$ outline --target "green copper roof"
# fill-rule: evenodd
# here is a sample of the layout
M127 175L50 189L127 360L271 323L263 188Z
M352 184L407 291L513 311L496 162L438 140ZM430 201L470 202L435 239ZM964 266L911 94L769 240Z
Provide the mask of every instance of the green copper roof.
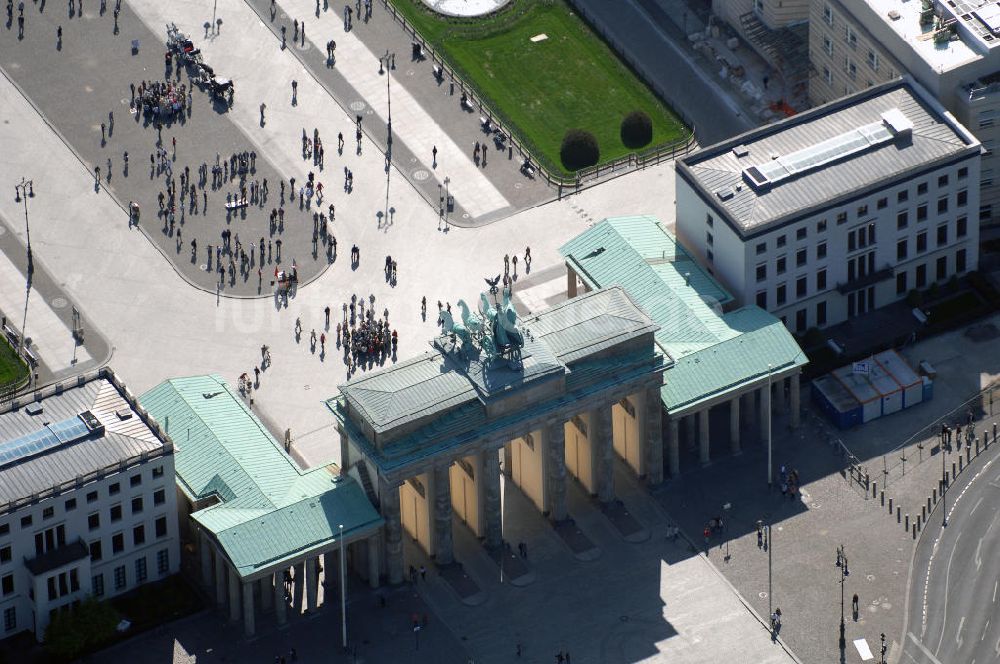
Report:
M662 397L668 412L681 410L730 391L767 375L769 364L775 372L806 364L807 358L780 320L753 305L723 314L722 306L733 301L732 296L696 262L659 220L651 216L608 218L565 244L560 251L582 280L592 288L620 285L660 328L655 335L656 341L675 363L666 371Z
M339 533L340 523L349 537L361 531L372 531L382 522L362 490L350 477L341 477L335 467L302 470L221 377L214 375L170 379L143 395L139 402L175 441L176 478L183 491L194 501L216 497L220 502L193 513L191 517L212 533L241 576L248 576L261 569L332 541Z

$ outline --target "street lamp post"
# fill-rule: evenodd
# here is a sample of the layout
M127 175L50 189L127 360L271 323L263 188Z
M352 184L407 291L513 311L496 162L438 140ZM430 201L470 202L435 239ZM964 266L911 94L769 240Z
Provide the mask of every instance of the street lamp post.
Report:
M773 481L772 458L772 418L771 389L772 365L768 363L767 405L767 441L768 447L767 470L767 481L768 489L772 488Z
M340 536L340 580L341 602L342 624L342 644L345 652L347 648L347 632L346 609L345 563L346 552L345 547L343 531L344 527L341 523L339 526Z
M444 179L445 191L445 218L446 226L447 228L448 214L448 206L450 199L449 186L450 182L450 178L446 176Z
M940 453L942 461L942 478L941 485L942 507L942 527L947 527L947 517L946 498L947 482L945 454L945 443L950 434L950 431L946 424L942 423L940 447Z
M28 297L30 292L33 274L33 258L30 240L30 229L27 198L34 196L33 187L33 181L22 178L21 182L15 185L16 201L20 202L23 201L25 217L26 236L27 266L26 284L25 307L18 347L18 355L23 356L26 334L26 321L28 306Z
M769 616L771 615L773 602L772 577L772 561L773 541L771 529L771 525L767 523L766 528L768 559L768 589L769 611Z
M728 535L730 515L730 511L732 507L731 503L727 502L722 507L723 511L726 515L725 525L724 525L726 532L725 531L726 541L726 553L724 559L728 563L730 559L729 546L729 539Z
M839 641L841 650L845 649L846 639L845 635L846 629L844 611L844 601L845 592L844 587L846 578L849 574L848 567L848 560L842 544L837 548L837 565L840 569L841 601L841 608L840 631Z

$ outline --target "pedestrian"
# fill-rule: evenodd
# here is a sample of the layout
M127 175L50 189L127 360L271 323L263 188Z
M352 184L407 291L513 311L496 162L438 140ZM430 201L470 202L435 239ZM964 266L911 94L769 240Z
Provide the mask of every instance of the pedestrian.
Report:
M432 149L433 165L435 168L437 163L436 159L436 156L438 151L436 145L434 145Z
M255 366L254 368L255 378L255 385L259 385L260 368Z
M106 125L103 121L100 126L101 126L102 138L102 146L106 141Z
M266 104L262 102L260 105L260 125L264 127L265 121L265 114Z
M419 572L420 572L421 580L426 580L426 569L424 565L420 565Z
M330 325L330 311L331 311L329 306L326 306L324 310L325 318L325 323L326 329L329 329Z

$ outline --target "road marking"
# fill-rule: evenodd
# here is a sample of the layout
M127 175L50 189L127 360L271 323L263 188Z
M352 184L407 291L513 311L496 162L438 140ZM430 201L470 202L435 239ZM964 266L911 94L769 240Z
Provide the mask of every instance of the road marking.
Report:
M978 542L974 560L978 571L980 568L982 563L981 554L981 550L982 538L980 538Z
M936 649L935 650L935 655L939 652L942 643L947 621L948 590L950 581L950 570L954 554L957 549L957 545L960 539L962 533L959 533L956 538L954 547L952 551L946 568L946 572L943 607L943 621L939 641Z
M955 641L959 648L961 648L964 641L961 637L961 632L963 628L964 624L965 617L963 616L960 621L957 632L956 631Z
M976 503L970 512L970 517L975 512L979 505L983 502L984 498L985 497L981 497Z
M995 645L995 651L998 657L1000 657L1000 639L999 637Z
M981 641L983 641L988 630L989 624L990 622L988 618L985 625L981 638Z
M941 662L922 644L912 632L908 632L908 636L911 640L926 657L930 660L932 664L941 664ZM1000 641L998 641L998 652L1000 652Z
M995 580L995 584L993 596L993 603L996 603L996 599L997 595L998 585L1000 585L1000 580L996 581Z

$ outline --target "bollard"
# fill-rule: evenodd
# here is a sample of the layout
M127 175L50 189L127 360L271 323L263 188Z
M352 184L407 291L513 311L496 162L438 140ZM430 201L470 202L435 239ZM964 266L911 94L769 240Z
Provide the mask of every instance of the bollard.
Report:
M910 525L910 516L911 515L907 514L905 515L904 528L909 531Z
M926 514L927 510L926 506L922 506L921 510L921 519L926 519Z
M865 476L865 482L866 490L870 485L870 477L868 473L866 471ZM874 498L874 493L873 496Z
M927 512L929 512L932 510L932 506L931 499L929 496L927 499L926 508Z
M885 507L885 497L884 490L880 492L880 497L881 505Z
M953 461L952 466L951 479L954 480L956 476L956 465Z
M978 438L977 437L975 444L975 452L977 456L979 455L980 451L980 442ZM984 434L984 439L985 437L985 432Z
M872 487L872 498L875 498L877 494L877 482L872 482L871 489Z
M995 443L997 439L997 425L995 421L992 425L993 433L993 439Z
M971 461L971 447L967 446L966 449L966 463L972 462Z
M964 461L961 456L959 456L958 465L959 473L963 470L964 465Z
M936 505L938 499L937 496L937 489L935 488L933 489L932 490L932 499L934 504Z
M889 499L889 503L888 508L890 515L893 511L893 498L891 497Z
M897 524L901 522L901 508L897 506L896 511Z

